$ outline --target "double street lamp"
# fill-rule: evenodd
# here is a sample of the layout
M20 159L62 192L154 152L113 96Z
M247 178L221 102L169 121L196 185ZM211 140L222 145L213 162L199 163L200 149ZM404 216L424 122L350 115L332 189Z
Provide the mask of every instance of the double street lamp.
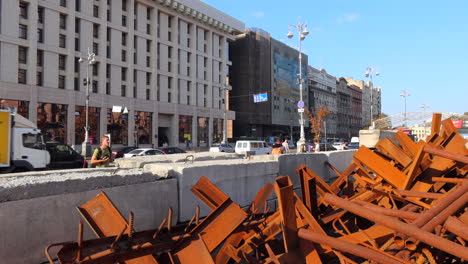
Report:
M369 84L370 90L370 125L372 129L374 127L373 122L374 117L373 116L373 98L374 88L373 79L373 75L378 76L381 74L373 67L367 67L365 75L365 77L370 78L370 86Z
M91 53L89 46L88 49L88 56L84 58L82 57L79 58L79 62L82 63L86 61L87 63L87 71L86 78L84 81L85 86L86 84L85 96L86 94L85 113L85 136L84 140L82 144L82 156L87 157L91 156L91 144L89 141L89 119L88 115L89 109L89 95L90 97L89 86L91 82L91 81L89 77L89 66L95 64L96 60L96 56L95 53Z
M303 105L303 89L302 68L302 50L301 43L309 33L307 29L307 22L302 22L304 23L299 22L298 24L289 26L289 31L287 35L288 38L292 38L294 36L291 29L296 29L298 33L299 47L299 73L298 77L300 94L300 101ZM302 146L306 144L305 140L304 127L303 106L298 109L300 116L300 138L297 144L297 152L303 152Z

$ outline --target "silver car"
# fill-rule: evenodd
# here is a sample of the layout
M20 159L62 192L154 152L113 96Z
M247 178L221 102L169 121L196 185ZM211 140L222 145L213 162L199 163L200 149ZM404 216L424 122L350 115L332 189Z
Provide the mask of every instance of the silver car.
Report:
M161 150L150 148L139 148L141 149L136 149L124 154L124 158L126 158L138 156L158 155L160 155L164 154Z
M231 145L224 143L220 143L222 144L214 144L210 147L209 151L212 152L219 152L234 153L235 151L235 150Z

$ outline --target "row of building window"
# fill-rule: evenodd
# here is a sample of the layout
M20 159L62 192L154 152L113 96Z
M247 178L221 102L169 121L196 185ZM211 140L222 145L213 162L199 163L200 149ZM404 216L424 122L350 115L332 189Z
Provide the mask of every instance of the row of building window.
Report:
M27 19L28 17L28 3L24 2L20 2L20 17ZM67 26L67 21L68 15L60 13L59 17L59 21L60 29L66 30ZM27 25L20 23L19 32L19 37L27 40ZM44 8L39 6L38 11L38 18L39 26L42 26L44 23ZM173 16L168 16L168 41L172 41L170 29L172 25ZM99 24L93 24L93 38L99 38ZM220 36L217 54L220 57L222 56L223 39ZM75 18L75 33L80 33L80 18ZM39 27L38 30L38 36L39 42L43 42L43 29ZM151 36L151 24L148 23L146 27L146 33ZM204 30L203 38L206 43L207 39L208 31ZM66 48L65 36L59 47ZM187 24L187 32L189 36L191 33L191 24ZM126 26L126 16L122 16L122 22L123 26ZM158 14L158 33L157 31L158 38L160 37L159 26L160 23L159 18L159 11ZM187 37L186 42L186 46L190 48L190 37ZM207 46L204 42L203 46L203 50L206 54L207 50ZM75 49L79 51L79 45L75 45ZM178 43L181 44L180 37L179 33L178 39ZM107 40L110 41L110 34L108 34ZM178 25L180 30L181 25L180 21ZM122 38L122 42L124 42L126 38ZM214 51L213 54L216 54Z

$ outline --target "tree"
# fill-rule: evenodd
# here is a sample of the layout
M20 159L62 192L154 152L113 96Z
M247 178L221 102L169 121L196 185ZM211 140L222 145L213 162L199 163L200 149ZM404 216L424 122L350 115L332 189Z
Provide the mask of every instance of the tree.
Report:
M308 113L311 131L314 135L314 141L319 141L320 139L323 128L324 118L330 114L330 111L326 105L322 105L318 110L313 113Z
M388 115L384 113L382 113L373 120L375 124L375 129L392 129L392 123L390 118L388 118Z

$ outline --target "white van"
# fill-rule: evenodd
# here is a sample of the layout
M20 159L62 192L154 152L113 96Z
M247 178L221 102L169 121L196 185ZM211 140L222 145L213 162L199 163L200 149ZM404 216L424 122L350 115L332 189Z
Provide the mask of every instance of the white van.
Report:
M246 141L242 140L236 142L235 151L235 153L240 154L246 154L247 151L251 151L255 153L255 155L270 154L271 154L271 147L270 147L263 141Z

